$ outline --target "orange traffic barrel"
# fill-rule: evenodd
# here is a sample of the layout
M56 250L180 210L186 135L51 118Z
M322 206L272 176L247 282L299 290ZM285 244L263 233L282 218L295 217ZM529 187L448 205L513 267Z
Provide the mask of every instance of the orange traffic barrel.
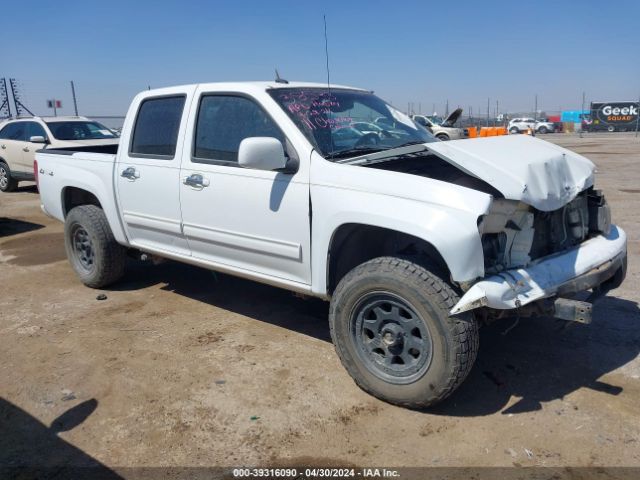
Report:
M476 138L478 135L477 127L469 127L468 130L468 137L471 138Z
M488 130L487 127L481 127L479 134L479 137L486 137L488 132L486 131Z

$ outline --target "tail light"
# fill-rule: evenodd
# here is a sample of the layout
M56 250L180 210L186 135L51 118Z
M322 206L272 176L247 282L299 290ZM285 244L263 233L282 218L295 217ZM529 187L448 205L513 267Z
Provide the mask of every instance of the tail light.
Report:
M33 167L34 173L34 177L36 184L36 185L39 189L39 177L38 164L37 160L34 160Z

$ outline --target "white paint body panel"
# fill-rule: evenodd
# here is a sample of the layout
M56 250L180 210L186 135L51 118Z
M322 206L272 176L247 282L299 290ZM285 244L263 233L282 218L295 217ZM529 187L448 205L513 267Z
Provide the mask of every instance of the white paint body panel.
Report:
M147 94L143 93L135 97L127 115L123 127L116 167L114 174L119 210L130 245L145 250L178 253L186 256L190 255L190 249L181 229L182 215L180 205L180 170L182 158L182 152L187 126L182 121L177 138L176 152L173 159L146 158L129 155L129 147L138 107ZM195 90L193 86L160 89L155 91L153 96L186 95L183 116L188 116ZM124 178L121 173L128 168L133 168L139 177L132 179Z

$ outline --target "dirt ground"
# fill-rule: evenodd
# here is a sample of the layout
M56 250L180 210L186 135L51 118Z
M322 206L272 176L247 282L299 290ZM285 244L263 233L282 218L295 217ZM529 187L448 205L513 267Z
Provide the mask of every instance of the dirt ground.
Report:
M557 134L543 137L590 157L598 166L597 185L606 192L615 220L629 235L629 269L626 283L599 303L591 325L572 324L547 318L523 320L505 335L512 321L502 321L482 330L479 358L468 380L450 400L430 411L412 411L385 404L359 390L343 369L330 342L325 302L299 298L286 291L172 262L156 266L132 262L125 280L110 290L96 291L82 286L66 261L61 224L42 214L36 189L28 184L13 194L0 194L0 465L26 463L48 465L101 463L110 467L145 466L255 466L306 464L381 466L640 466L640 322L638 285L640 266L640 138L622 134L578 136ZM102 292L107 300L95 299Z

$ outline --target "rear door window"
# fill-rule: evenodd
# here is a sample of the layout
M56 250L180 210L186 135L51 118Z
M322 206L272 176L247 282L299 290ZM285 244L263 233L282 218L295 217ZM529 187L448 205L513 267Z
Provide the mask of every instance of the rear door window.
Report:
M131 141L130 156L164 159L174 159L181 120L185 102L185 95L152 98L147 99L142 102L138 111Z
M25 141L26 139L26 122L15 122L9 124L3 128L0 132L0 139L8 140Z

